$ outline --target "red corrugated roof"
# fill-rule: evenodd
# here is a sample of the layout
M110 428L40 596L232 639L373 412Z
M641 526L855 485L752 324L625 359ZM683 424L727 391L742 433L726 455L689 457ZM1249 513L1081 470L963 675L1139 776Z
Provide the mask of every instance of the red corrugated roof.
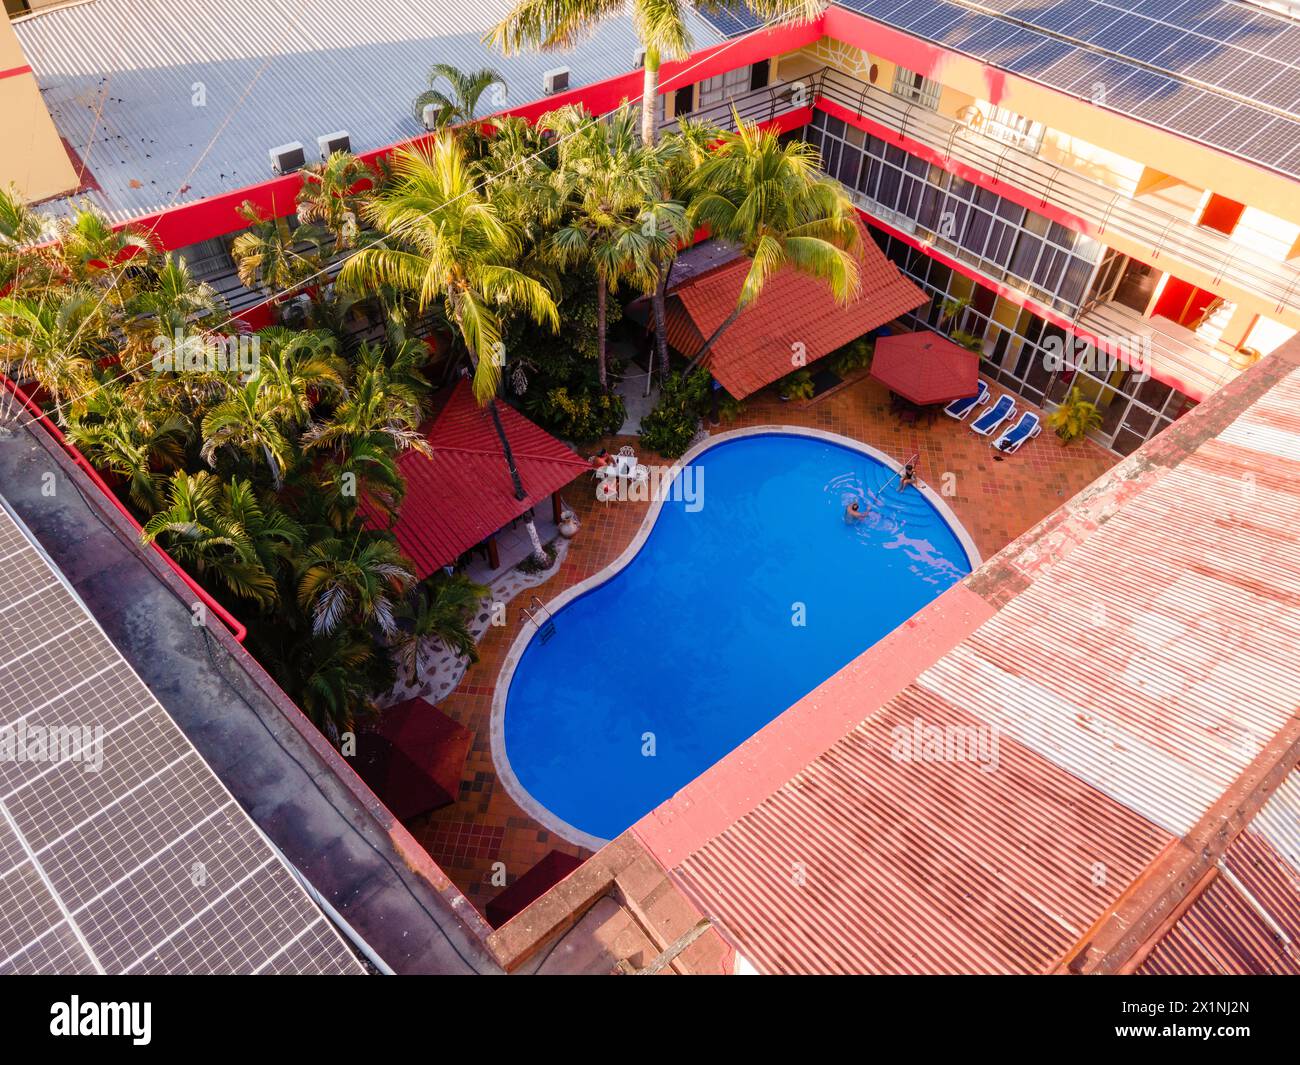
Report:
M1157 920L1167 883L1194 885L1231 837L1223 828L1249 817L1265 753L1282 765L1290 744L1299 742L1300 540L1300 340L1244 375L1125 461L638 823L632 831L751 962L768 971L1043 971L1083 950L1083 969L1134 956L1125 931ZM1002 766L986 775L967 762L898 763L890 757L890 728L918 717L932 726L974 722L999 729ZM1255 890L1285 912L1293 903L1261 879ZM1268 840L1297 839L1274 823ZM1252 958L1267 943L1253 931Z
M719 338L705 360L713 375L735 398L743 398L795 370L792 360L797 342L804 345L804 355L809 363L926 302L928 297L899 272L860 225L860 293L845 307L836 302L825 283L787 266L768 279L762 293ZM668 342L680 353L691 358L735 308L751 260L742 257L691 278L674 289L666 305Z
M425 433L433 452L433 458L409 449L398 458L398 467L407 487L393 531L401 551L413 562L421 580L448 564L590 468L591 464L505 403L496 404L527 496L518 501L507 463L489 411L476 402L468 379L460 379ZM371 527L385 527L386 523L371 509L367 509Z

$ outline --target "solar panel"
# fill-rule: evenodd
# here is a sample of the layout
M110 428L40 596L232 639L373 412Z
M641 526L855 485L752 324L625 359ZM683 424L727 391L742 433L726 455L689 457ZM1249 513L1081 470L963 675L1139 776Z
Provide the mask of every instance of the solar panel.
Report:
M361 973L362 969L343 940L309 898L290 871L97 624L72 590L0 500L0 973L257 972Z
M952 17L953 4L921 0L842 0L845 6L933 42L1084 98L1096 97L1098 85L1106 90L1102 105L1300 177L1300 170L1279 161L1292 158L1292 146L1275 140L1272 122L1300 110L1300 27L1282 15L1226 0L1063 0L1036 4L1031 0L971 0L970 17ZM1255 116L1232 129L1222 120L1230 113Z
M714 8L701 7L696 9L698 14L724 37L735 37L759 28L763 21L741 2Z

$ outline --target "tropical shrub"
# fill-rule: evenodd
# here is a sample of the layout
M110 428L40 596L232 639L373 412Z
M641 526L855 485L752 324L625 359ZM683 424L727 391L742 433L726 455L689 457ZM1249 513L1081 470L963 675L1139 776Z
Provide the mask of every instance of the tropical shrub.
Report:
M640 437L643 446L667 458L677 458L688 449L699 428L699 421L709 397L710 375L707 370L699 369L687 375L677 372L670 373L664 382L659 400L654 409L642 419Z
M804 400L811 399L815 391L811 373L808 369L804 368L795 371L780 380L778 384L778 392L783 400Z
M1072 388L1061 404L1046 416L1047 423L1065 445L1101 425L1102 417L1096 405L1083 397L1077 386Z
M530 417L556 436L580 445L589 443L617 432L627 416L623 398L616 393L602 393L598 390L574 394L566 385L543 392L531 391L524 404Z
M862 336L834 351L828 357L829 366L838 376L843 377L870 366L874 352L874 337Z

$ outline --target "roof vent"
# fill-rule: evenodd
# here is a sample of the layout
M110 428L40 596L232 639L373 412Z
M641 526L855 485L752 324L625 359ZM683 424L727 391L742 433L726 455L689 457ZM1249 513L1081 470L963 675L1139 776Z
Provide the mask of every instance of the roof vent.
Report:
M552 95L568 90L570 82L570 70L566 67L559 67L544 72L542 76L543 90L546 95Z
M294 141L268 150L274 174L281 175L291 173L301 169L305 163L305 153L302 143Z
M634 69L641 69L645 66L646 55L647 51L645 47L638 47L635 51L633 65Z
M337 131L333 133L317 136L317 143L322 161L326 160L336 152L351 152L350 137L347 131Z

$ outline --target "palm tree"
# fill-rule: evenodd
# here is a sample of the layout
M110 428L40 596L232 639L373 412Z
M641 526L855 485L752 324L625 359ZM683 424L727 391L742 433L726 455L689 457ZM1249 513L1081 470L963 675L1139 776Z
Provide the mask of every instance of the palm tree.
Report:
M302 530L277 507L264 507L258 500L249 482L236 478L224 483L214 475L202 470L196 474L178 473L171 480L167 508L154 515L143 527L141 538L146 543L165 535L167 550L181 563L193 569L198 575L212 577L238 597L250 599L263 608L274 604L278 597L275 573L279 563L301 543Z
M92 385L97 362L112 355L111 334L112 322L100 294L83 283L72 286L51 286L47 292L31 297L6 297L0 300L0 366L7 375L19 381L35 379L60 406L81 394Z
M213 287L195 278L184 259L167 254L150 282L131 298L128 308L131 317L125 329L128 342L121 354L123 364L133 368L143 359L157 353L159 343L167 344L169 350L176 348L178 337L183 345L186 339L201 336L207 324L217 324L225 318L228 310L225 300Z
M417 295L419 312L423 313L436 301L441 301L447 318L460 333L475 367L474 391L482 403L497 393L503 362L499 310L516 309L556 331L560 323L554 299L546 285L517 266L523 245L517 227L501 214L480 188L457 140L439 135L429 147L399 148L392 155L394 178L366 209L386 237L380 246L364 248L346 263L340 276L346 284L370 290L386 284Z
M376 537L363 544L360 530L349 542L333 537L312 543L303 562L297 590L299 607L311 614L313 635L335 634L344 624L376 625L389 637L396 631L396 601L414 585L415 578L407 562L391 542Z
M468 624L482 600L491 591L488 587L474 582L462 574L441 577L416 592L415 597L401 608L400 616L404 622L394 640L394 648L399 664L409 674L412 685L418 682L430 641L434 640L458 656L477 663L478 655L475 640Z
M497 46L508 56L527 48L546 50L567 48L609 15L621 15L625 4L602 0L519 0L513 10L484 39ZM655 143L659 110L659 72L662 59L679 60L688 56L693 45L685 23L687 8L707 9L718 6L711 0L632 0L632 17L645 53L641 113L641 137L647 145ZM790 22L813 21L822 15L823 0L744 0L744 6L766 22Z
M608 390L606 355L607 296L625 279L645 291L652 291L658 276L656 263L675 246L685 227L685 214L678 202L656 200L661 168L655 148L642 146L637 137L635 116L625 104L606 121L597 121L579 108L565 108L547 118L560 135L557 181L564 194L569 222L554 230L543 244L544 251L562 270L580 262L591 267L597 278L597 365L601 390Z
M229 388L225 399L210 409L202 421L200 453L204 461L215 468L219 449L228 448L255 464L259 456L266 464L277 492L283 486L284 472L293 465L294 449L284 430L285 417L292 413L275 389L266 387L260 378L254 377L239 387Z
M313 403L323 398L345 395L346 362L337 355L337 339L332 333L322 330L293 330L278 325L258 330L259 352L256 373L267 401L301 426L311 417Z
M855 210L841 187L819 175L817 150L798 140L782 146L776 134L738 121L736 133L723 133L716 150L695 169L693 209L694 220L708 226L713 236L737 242L751 262L735 308L694 355L687 370L695 367L721 335L760 294L767 280L785 265L825 282L841 304L855 298L859 285L857 259L853 253L861 236Z
M427 79L429 88L416 97L413 103L413 113L417 120L422 120L425 107L431 104L436 107L434 129L441 130L448 126L474 122L479 103L484 93L494 84L500 84L504 93L506 86L505 79L497 72L489 67L466 73L451 64L437 63L430 68ZM447 83L450 91L444 92L435 87L440 80Z
M334 236L334 253L355 247L361 237L360 220L362 206L369 197L375 174L368 166L350 152L333 152L325 161L311 164L302 170L303 182L297 198L297 216L300 222L320 226Z
M231 249L239 279L246 287L276 294L275 302L298 289L320 271L322 243L320 231L315 226L299 225L292 230L284 217L266 218L251 201L244 201L236 211L251 227L234 239ZM305 243L307 251L297 250Z
M161 483L161 471L181 469L185 460L186 444L193 432L188 419L164 408L142 409L126 388L113 385L100 388L88 394L83 406L70 420L65 436L99 469L108 471L126 481L130 498L142 510L151 513L162 508L164 499Z
M28 207L20 193L11 185L8 189L0 188L0 291L10 295L20 295L33 288L46 286L53 277L55 252L39 247L46 238L46 222L42 217Z

